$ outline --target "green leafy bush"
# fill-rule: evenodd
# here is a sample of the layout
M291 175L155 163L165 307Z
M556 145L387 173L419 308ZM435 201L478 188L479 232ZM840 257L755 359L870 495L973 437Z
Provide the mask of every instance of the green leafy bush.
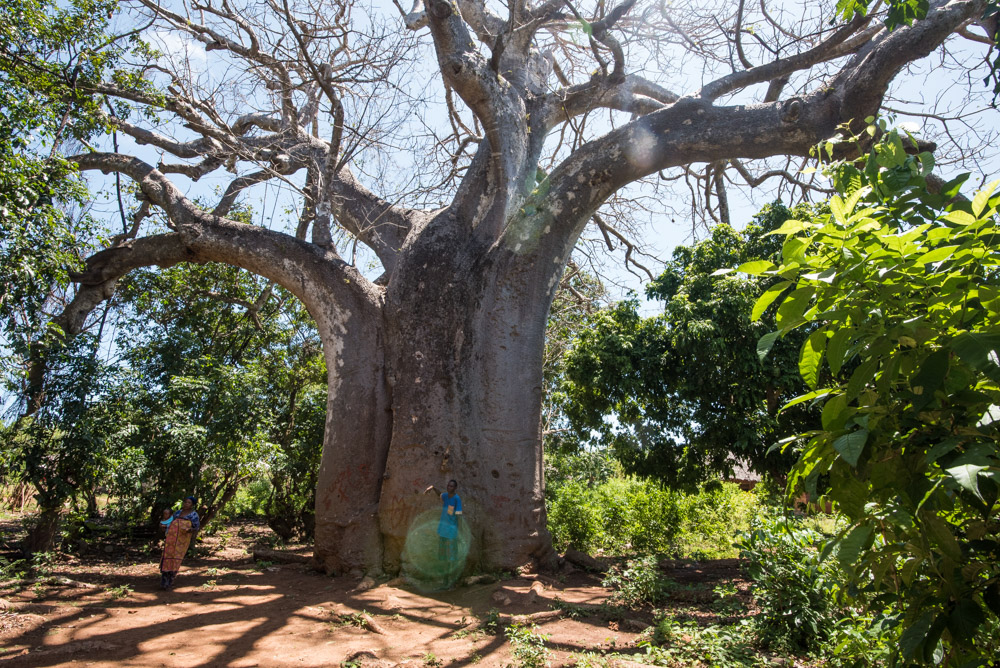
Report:
M758 262L740 266L742 272L781 278L753 307L756 316L777 305L775 330L757 344L763 355L778 337L795 330L810 332L800 351L799 370L811 391L788 403L822 405L822 428L788 440L789 447L801 447L801 458L789 477L790 487L832 499L849 521L829 547L854 584L851 594L875 616L889 608L900 614L899 654L905 662L972 665L997 647L995 630L1000 612L1000 336L1000 248L997 242L1000 202L994 182L968 200L959 194L963 176L930 191L927 183L935 161L930 153L917 153L917 142L880 123L869 126L869 134L885 133L858 162L833 162L826 168L840 194L830 199L830 214L787 221L778 232L785 237L781 263Z
M555 498L548 506L548 522L555 544L562 549L569 547L587 551L598 544L601 533L601 513L597 503L596 495L582 484L577 482L571 482L562 486Z
M682 519L676 540L683 556L699 559L731 558L737 556L738 551L735 545L736 536L750 530L752 520L762 511L761 495L741 490L735 483L723 483L705 486L695 494L682 494L677 496L678 510Z
M556 546L561 549L572 547L586 551L600 550L606 553L619 554L630 552L659 553L663 554L676 552L676 537L681 524L681 516L677 506L677 494L652 482L629 477L618 477L610 479L595 487L589 487L580 482L569 482L560 486L548 506L549 528L553 535Z
M608 554L642 554L683 555L702 559L734 557L738 554L734 544L735 535L749 530L751 519L761 510L762 502L758 495L740 490L737 484L726 483L707 485L692 495L664 488L652 481L619 475L610 477L595 485L566 476L555 488L547 490L548 525L558 549L570 547L585 551L601 551Z
M670 617L665 617L657 621L652 640L641 643L645 650L647 658L644 663L671 666L708 666L712 668L731 668L755 666L762 664L750 642L752 635L744 625L721 626L715 625L701 626L695 621L681 623Z
M746 561L745 568L753 581L752 590L760 611L755 620L761 644L768 647L796 650L815 650L827 639L840 611L835 601L843 586L842 575L831 561L822 561L820 551L825 536L813 530L797 527L784 519L765 519L744 537L740 545L741 555Z
M527 626L515 623L507 628L505 633L511 649L511 654L517 668L541 668L549 665L549 652L545 644L549 637L539 633L536 626Z
M635 607L644 603L655 604L661 603L667 598L670 582L659 570L657 558L650 556L627 561L624 568L617 565L613 566L601 585L615 589L610 599L612 603Z

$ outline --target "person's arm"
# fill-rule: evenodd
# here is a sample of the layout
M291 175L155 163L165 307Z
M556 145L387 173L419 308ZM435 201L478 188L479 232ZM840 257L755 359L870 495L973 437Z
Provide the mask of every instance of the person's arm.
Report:
M463 515L461 498L456 496L455 511L456 516Z

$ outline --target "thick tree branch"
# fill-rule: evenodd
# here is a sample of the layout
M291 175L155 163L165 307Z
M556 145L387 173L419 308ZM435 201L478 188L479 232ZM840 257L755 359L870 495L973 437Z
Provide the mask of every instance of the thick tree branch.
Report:
M215 261L241 267L276 282L300 298L310 309L323 308L323 298L331 292L340 293L346 303L358 301L357 291L371 295L377 291L367 279L328 250L279 232L236 222L201 210L189 200L161 173L139 159L115 154L92 153L71 157L82 171L95 170L124 173L136 182L146 199L165 211L187 253L186 260L200 262ZM145 260L146 255L131 253L136 243L143 242L140 248L145 249L145 240L109 249L93 255L88 261L87 269L76 278L86 285L104 284L116 279ZM171 234L153 244L163 244L175 254L177 242Z

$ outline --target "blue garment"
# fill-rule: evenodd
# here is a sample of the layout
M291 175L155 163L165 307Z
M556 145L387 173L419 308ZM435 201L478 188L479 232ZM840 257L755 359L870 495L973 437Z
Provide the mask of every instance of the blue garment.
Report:
M193 510L186 514L182 514L183 510L177 510L170 519L171 522L177 518L189 520L191 523L191 527L192 531L200 529L200 522L198 514Z
M169 519L163 520L159 523L165 527L166 527L170 525L174 519L173 515L168 518Z
M442 503L442 511L441 516L437 530L438 535L442 538L450 540L457 538L458 530L458 514L462 512L462 506L460 497L457 494L449 496L446 492L441 495Z

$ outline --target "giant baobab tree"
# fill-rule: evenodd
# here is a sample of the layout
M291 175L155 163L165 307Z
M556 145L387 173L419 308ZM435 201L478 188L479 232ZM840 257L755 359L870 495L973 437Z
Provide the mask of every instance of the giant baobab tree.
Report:
M59 323L68 336L82 330L119 279L134 268L217 261L242 267L287 288L306 304L322 335L329 376L328 418L317 494L316 557L330 572L405 571L404 541L412 520L432 503L422 490L446 478L460 479L476 557L486 569L554 560L543 504L540 416L545 321L559 279L588 224L611 246L636 249L624 223L632 212L622 194L638 183L681 183L710 215L727 218L727 189L770 182L805 191L810 185L796 167L816 144L883 111L898 76L931 54L971 70L944 50L959 39L981 60L993 39L984 0L933 0L925 18L887 30L878 11L835 16L831 2L796 8L763 0L732 2L624 2L431 0L385 14L348 0L123 0L121 22L161 49L129 64L131 76L74 78L73 91L89 96L112 136L70 157L81 172L103 172L134 183L137 214L110 246L90 257ZM272 182L295 190L300 198L294 225L244 224L226 217L236 202ZM362 271L345 251L344 239L369 248L378 271ZM193 202L191 185L202 178L220 184L212 202ZM43 383L42 365L37 365L35 390Z

